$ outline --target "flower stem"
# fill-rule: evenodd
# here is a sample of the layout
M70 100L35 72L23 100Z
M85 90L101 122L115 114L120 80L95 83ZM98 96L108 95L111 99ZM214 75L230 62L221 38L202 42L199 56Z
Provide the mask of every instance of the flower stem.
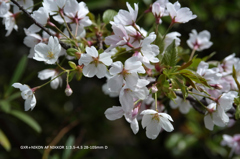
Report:
M70 71L66 70L62 72L59 74L59 75L47 82L39 86L37 86L38 89L48 84L52 81L59 77L63 74Z
M194 48L191 53L189 60L190 61L191 61L195 53L196 49Z
M155 108L158 113L157 104L157 91L155 94Z

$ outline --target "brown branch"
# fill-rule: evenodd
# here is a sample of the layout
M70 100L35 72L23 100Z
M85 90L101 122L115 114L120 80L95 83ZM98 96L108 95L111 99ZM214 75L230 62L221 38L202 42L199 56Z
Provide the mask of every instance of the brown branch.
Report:
M71 123L62 129L52 141L48 146L49 146L48 149L45 149L43 155L42 159L48 159L48 157L52 149L50 149L50 146L54 146L61 140L64 135L74 127L79 124L79 120L75 120L75 121Z
M11 2L12 2L19 7L19 9L23 11L33 22L33 23L39 27L43 30L48 34L51 36L56 36L53 34L46 28L35 20L29 13L30 12L28 12L18 3L14 0L11 0ZM65 49L66 49L66 50L70 48L70 46L59 40L60 45Z

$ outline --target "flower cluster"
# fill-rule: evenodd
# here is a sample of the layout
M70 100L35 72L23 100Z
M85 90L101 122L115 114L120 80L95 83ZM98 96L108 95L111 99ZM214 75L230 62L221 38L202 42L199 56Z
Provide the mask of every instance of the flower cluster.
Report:
M40 71L38 75L41 81L51 78L51 80L42 85L32 89L25 85L18 83L14 83L12 87L19 88L22 92L22 96L25 100L25 110L33 109L36 104L34 92L49 83L52 88L55 89L62 85L62 75L66 73L66 86L65 93L69 97L73 92L69 84L74 75L78 81L84 76L88 78L96 77L100 79L106 77L106 83L103 87L103 91L111 97L118 97L120 105L109 108L105 111L106 118L110 120L115 120L124 117L129 124L135 135L139 130L139 125L138 121L141 120L142 127L146 129L146 134L148 138L155 139L163 129L168 132L175 130L172 124L173 120L169 110L179 107L180 113L187 114L192 107L197 111L203 114L203 120L207 129L213 130L214 125L223 127L227 125L234 114L229 114L229 110L234 109L235 112L239 112L239 107L234 107L234 105L240 105L237 101L240 84L240 59L233 54L227 57L221 62L207 62L200 59L201 63L194 57L195 51L202 51L209 48L213 44L210 40L210 33L205 30L198 34L196 30L192 30L189 38L186 42L192 51L187 60L181 57L181 52L180 41L181 34L175 31L169 33L161 34L158 28L163 22L162 17L168 17L172 20L167 31L168 31L177 23L186 23L196 18L196 17L188 7L181 7L179 2L172 3L167 0L159 0L153 3L144 14L152 13L155 18L155 31L151 32L145 30L137 24L139 11L138 4L134 3L134 8L127 1L126 5L128 10L122 10L102 20L110 25L112 30L108 30L105 25L97 23L93 17L91 18L88 8L84 2L78 2L75 0L60 0L56 1L48 0L43 0L42 5L38 10L32 12L33 0L21 0L17 2L13 0L11 4L7 1L1 0L0 7L0 17L2 17L7 31L6 37L12 32L13 28L17 29L15 18L23 10L32 14L28 15L34 20L34 24L24 29L26 36L23 43L30 48L30 54L27 56L37 61L43 62L48 65L56 65L56 68L50 68ZM62 63L66 58L71 69L65 69ZM13 4L13 13L9 12ZM118 58L125 54L123 59ZM61 25L61 30L57 27ZM105 17L108 15L106 10ZM16 5L20 5L20 9Z

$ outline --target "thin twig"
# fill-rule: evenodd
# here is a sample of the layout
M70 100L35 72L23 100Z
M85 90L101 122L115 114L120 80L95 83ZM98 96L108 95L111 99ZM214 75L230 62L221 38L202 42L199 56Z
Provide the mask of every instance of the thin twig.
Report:
M48 34L51 36L56 36L53 34L47 29L42 25L35 20L21 5L14 0L11 0L14 4L18 6L20 10L21 10L32 20L34 24L41 28L43 30ZM59 42L63 48L67 50L69 47L70 49L70 46L66 44L61 41L59 41Z
M52 149L50 149L50 146L55 146L62 138L62 137L74 127L79 124L79 120L75 120L75 121L71 123L67 126L62 129L52 141L48 146L49 146L49 148L44 150L43 156L42 159L48 159L48 157Z

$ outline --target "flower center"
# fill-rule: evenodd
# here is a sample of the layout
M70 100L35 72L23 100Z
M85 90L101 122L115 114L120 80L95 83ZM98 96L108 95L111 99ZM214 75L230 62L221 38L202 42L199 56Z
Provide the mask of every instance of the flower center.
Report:
M155 120L159 122L160 118L159 120L159 116L157 112L156 114L153 115L152 120Z
M49 51L47 57L51 58L50 59L54 58L54 54L53 53Z

